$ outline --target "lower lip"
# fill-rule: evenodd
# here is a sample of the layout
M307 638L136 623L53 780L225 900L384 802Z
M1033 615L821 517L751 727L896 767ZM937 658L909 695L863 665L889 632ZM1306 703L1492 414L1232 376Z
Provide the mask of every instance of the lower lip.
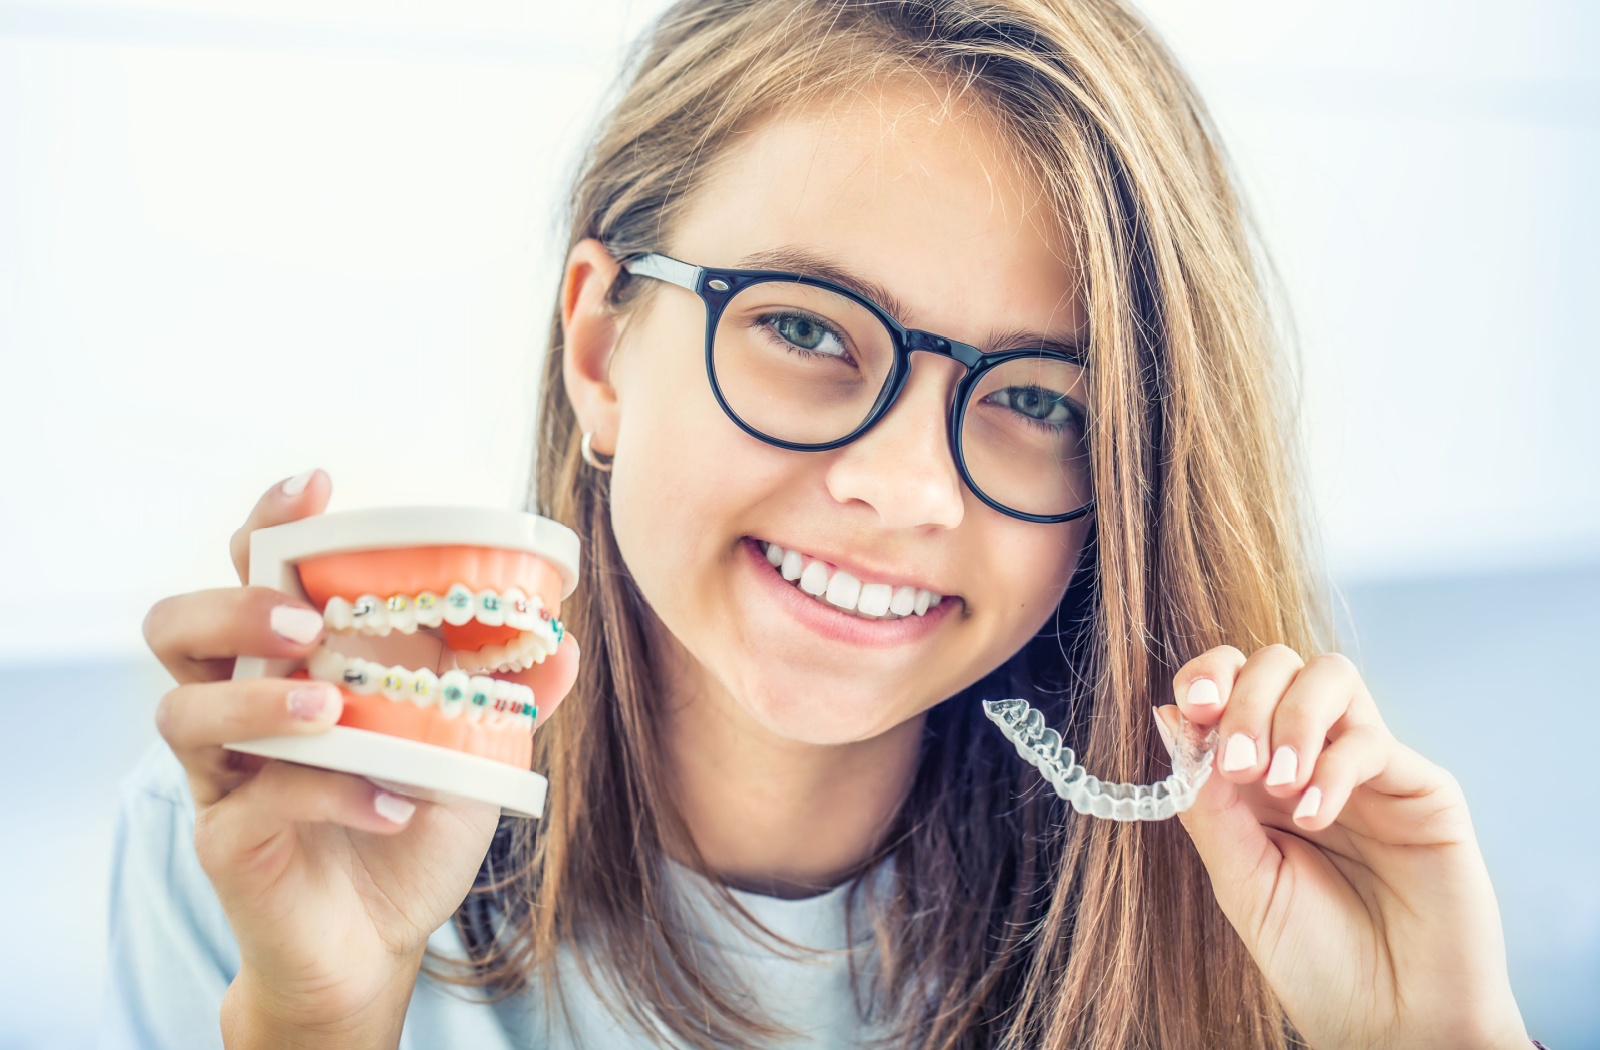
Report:
M947 598L921 616L911 615L895 619L871 620L839 611L801 591L798 586L784 579L768 560L759 542L746 537L741 544L759 586L771 593L773 600L789 611L802 625L828 640L868 648L889 648L918 641L931 634L958 603L958 599Z

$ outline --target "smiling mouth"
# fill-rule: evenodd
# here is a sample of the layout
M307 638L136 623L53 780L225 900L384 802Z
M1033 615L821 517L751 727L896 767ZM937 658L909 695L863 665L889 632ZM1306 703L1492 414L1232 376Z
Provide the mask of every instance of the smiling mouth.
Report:
M836 611L869 620L894 620L923 615L940 604L945 596L907 585L897 587L889 584L860 579L815 557L762 540L755 541L781 577L806 595Z

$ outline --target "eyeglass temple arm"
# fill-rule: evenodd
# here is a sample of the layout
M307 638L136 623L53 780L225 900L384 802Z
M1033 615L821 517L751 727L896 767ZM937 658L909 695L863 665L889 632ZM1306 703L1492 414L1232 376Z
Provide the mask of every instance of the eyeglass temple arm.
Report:
M699 293L703 268L679 261L658 253L652 253L627 262L623 267L631 274L655 278Z

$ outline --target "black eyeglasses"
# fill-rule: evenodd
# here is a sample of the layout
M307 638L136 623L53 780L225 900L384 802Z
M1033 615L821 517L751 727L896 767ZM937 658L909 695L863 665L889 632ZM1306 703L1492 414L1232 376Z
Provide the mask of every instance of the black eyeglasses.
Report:
M910 353L919 350L958 361L967 370L958 383L949 420L950 449L964 483L986 504L1014 518L1053 524L1083 517L1093 506L1086 410L1072 395L1086 384L1085 365L1077 354L1046 347L1009 349L991 353L930 332L906 328L878 304L837 282L784 271L704 268L653 252L624 262L627 273L659 280L696 292L706 306L706 367L713 394L728 417L747 433L770 444L795 451L827 451L854 441L880 421L899 397L910 372Z

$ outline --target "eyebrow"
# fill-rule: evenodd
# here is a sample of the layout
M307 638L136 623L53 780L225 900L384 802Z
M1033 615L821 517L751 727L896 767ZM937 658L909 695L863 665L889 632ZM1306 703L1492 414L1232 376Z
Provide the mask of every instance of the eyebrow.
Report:
M840 285L877 304L903 325L908 312L903 303L879 282L850 270L824 254L800 246L787 245L747 254L734 265L736 269L774 270L827 280ZM1081 361L1085 356L1084 346L1077 339L1055 337L1044 333L1016 328L1007 328L993 332L977 348L986 353L1023 348L1048 350L1066 354Z

